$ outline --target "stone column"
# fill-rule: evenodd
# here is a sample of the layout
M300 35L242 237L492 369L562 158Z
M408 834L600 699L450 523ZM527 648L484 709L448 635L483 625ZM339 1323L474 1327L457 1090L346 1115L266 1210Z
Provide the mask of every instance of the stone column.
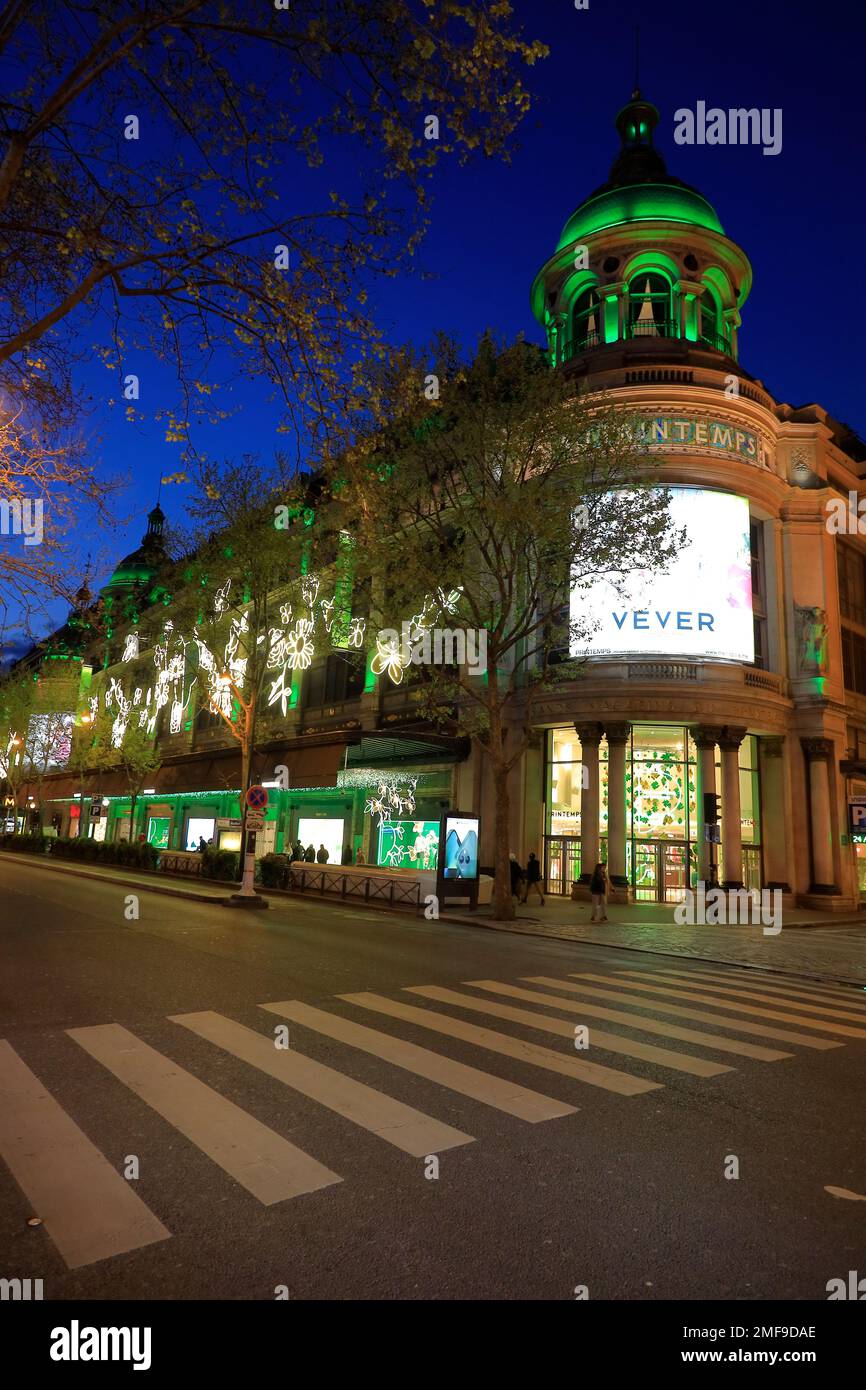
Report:
M581 873L579 883L588 891L590 882L595 865L598 861L599 847L599 819L600 799L599 776L599 748L603 727L597 722L575 726L581 744L582 766L581 789Z
M716 781L715 754L716 746L723 733L721 727L699 726L689 730L697 749L698 757L696 794L698 843L697 847L699 880L705 883L710 883L711 846L706 837L703 797L705 792L717 792Z
M630 722L605 724L608 747L608 833L607 866L608 877L611 888L611 901L629 901L629 884L626 872L626 750L631 731Z
M833 741L824 737L808 737L800 739L807 762L810 810L810 833L812 864L811 880L809 892L819 894L837 894L841 891L834 880L832 820L830 786L830 762L833 756Z
M784 767L785 739L781 737L763 737L759 739L761 782L761 814L762 818L761 835L765 881L764 887L790 892L791 888L787 880L786 840L784 783Z
M724 869L723 889L742 889L742 863L741 810L738 755L740 746L747 732L744 728L733 728L726 725L718 741L721 753L722 771L722 846Z

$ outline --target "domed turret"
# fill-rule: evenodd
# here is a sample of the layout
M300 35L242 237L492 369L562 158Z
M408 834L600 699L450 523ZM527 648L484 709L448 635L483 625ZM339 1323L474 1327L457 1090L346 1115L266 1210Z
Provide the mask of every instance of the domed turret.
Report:
M126 589L149 584L166 562L163 535L165 516L158 504L148 513L148 526L140 546L120 561L106 587L110 591Z
M546 330L553 361L559 363L618 344L621 349L639 340L639 350L654 350L650 340L676 340L729 357L736 357L740 309L751 287L751 269L743 251L727 238L714 208L702 194L669 172L652 139L660 112L636 90L615 119L621 145L606 181L579 204L566 223L554 254L535 279L531 296L533 313Z

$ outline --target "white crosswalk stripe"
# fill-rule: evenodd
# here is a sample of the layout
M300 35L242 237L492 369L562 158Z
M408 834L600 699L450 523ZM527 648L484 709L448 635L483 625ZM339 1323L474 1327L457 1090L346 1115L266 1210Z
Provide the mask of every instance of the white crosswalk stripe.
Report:
M341 1181L336 1175L223 1096L117 1024L68 1030L70 1036L155 1111L264 1204L270 1204Z
M510 1115L534 1123L574 1113L574 1107L507 1080L451 1059L414 1044L296 1001L285 1001L260 1006L269 1011L352 1046Z
M817 1004L777 993L759 992L754 988L748 989L741 987L739 983L723 985L701 981L697 986L704 993L757 1003L763 1002L796 1009L801 1012L837 1019L847 1019L866 1024L866 1016L853 1010L843 1009L835 1004ZM687 989L695 986L695 981L686 976L677 977L670 972L665 972L658 977L660 982L676 989ZM616 972L631 979L645 980L649 978L646 972L629 970Z
M421 1009L372 993L365 992L338 996L347 1001L476 1045L490 1051L522 1061L625 1096L631 1096L660 1088L660 1083L645 1081L626 1073L591 1062L573 1058L501 1033L471 1025L431 1010Z
M521 1122L536 1124L577 1114L573 1093L559 1098L398 1035L402 1026L438 1034L452 1047L464 1044L525 1068L557 1075L561 1086L591 1087L627 1099L675 1084L674 1072L725 1085L729 1057L764 1063L795 1060L797 1049L826 1050L844 1046L836 1037L771 1026L765 1018L859 1040L866 1032L837 1020L860 1016L844 1009L844 996L811 993L797 981L758 982L734 969L693 973L673 968L573 972L568 978L524 977L517 983L485 979L465 982L460 989L428 984L405 985L402 992L425 1002L421 1006L367 991L335 995L343 1008L363 1010L393 1022L396 1033L296 999L261 1003L259 1009L309 1032L313 1048L322 1037L342 1047L348 1067L355 1052ZM7 1042L0 1041L0 1154L70 1269L167 1240L172 1234L62 1107L63 1077L50 1091ZM117 1023L66 1030L73 1042L259 1202L269 1206L365 1177L351 1146L341 1176L173 1060L140 1039ZM473 1136L389 1095L398 1078L387 1071L372 1086L306 1054L293 1032L289 1048L277 1047L275 1038L211 1010L170 1016L168 1021L415 1159L473 1143ZM467 1013L496 1019L561 1040L555 1048L461 1018ZM640 1062L643 1076L595 1061L595 1050ZM589 1022L589 1053L574 1054L575 1021ZM626 1033L612 1033L595 1027L595 1019L621 1024ZM733 1034L785 1042L786 1052ZM665 1045L632 1036L641 1032L662 1039ZM703 1026L684 1027L682 1017ZM690 1006L709 1003L715 1011Z
M683 989L661 984L636 983L619 976L611 976L581 971L574 978L586 979L646 994L685 999L759 1018L766 1018L794 1024L800 1027L818 1028L825 1032L842 1036L866 1039L866 1028L854 1028L844 1024L804 1017L802 1013L797 1014L753 1006L745 1003L720 1000L711 994L693 990ZM796 1005L792 1003L787 1007L794 1009Z
M47 1231L69 1268L77 1268L169 1238L170 1233L65 1111L6 1041L0 1041L0 1155L45 1225Z
M666 1068L705 1077L713 1076L733 1070L730 1066L706 1061L664 1048L615 1035L593 1027L591 1033L591 1044L593 1051L597 1048L645 1061L649 1061ZM436 986L419 987L409 987L407 992L475 1012L489 1014L562 1036L574 1037L574 1025L540 1015L531 1011L472 997L449 989Z
M866 994L855 986L833 986L821 984L810 980L802 983L795 981L783 985L778 983L780 976L762 976L751 970L740 970L736 978L737 987L750 990L759 990L792 999L806 999L833 1004L844 1004L866 1015ZM733 982L730 972L706 970L683 972L670 969L651 972L660 976L690 981L699 984L705 982ZM650 973L628 971L629 975Z
M472 1142L472 1137L290 1048L277 1049L274 1040L212 1012L174 1016L172 1020L365 1129L412 1156L421 1157Z
M637 1011L642 1007L656 1013L709 1023L718 1028L764 1037L821 1051L836 1048L844 1045L834 1040L816 1038L754 1021L747 1022L724 1015L675 1004L666 1001L640 997L623 990L604 988L575 980L541 976L524 977L526 982L595 998L600 998L626 1005Z
M714 1051L719 1051L768 1062L789 1058L792 1054L737 1040L732 1040L717 1034L687 1028L639 1015L588 1003L584 1000L576 1001L490 980L466 981L470 987L549 1007L591 1018L597 1017L627 1025L637 1031L649 1032L673 1040L692 1042Z

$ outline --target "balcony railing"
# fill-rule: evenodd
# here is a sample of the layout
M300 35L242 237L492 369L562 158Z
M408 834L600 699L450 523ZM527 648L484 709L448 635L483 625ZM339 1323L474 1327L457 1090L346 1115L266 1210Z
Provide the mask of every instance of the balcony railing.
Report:
M561 360L566 361L585 352L592 351L601 346L603 342L602 337L596 330L578 338L568 341L562 346Z
M724 335L711 331L702 331L699 338L700 343L726 355L731 355L731 347Z
M678 334L676 321L671 319L663 320L635 320L627 325L627 335L628 339L643 338L676 338Z

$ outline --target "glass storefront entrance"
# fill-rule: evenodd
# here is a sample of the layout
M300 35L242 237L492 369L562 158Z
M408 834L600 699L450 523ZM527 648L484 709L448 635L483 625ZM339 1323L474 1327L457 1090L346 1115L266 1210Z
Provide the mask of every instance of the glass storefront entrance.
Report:
M682 901L687 887L697 876L696 846L691 844L657 841L635 841L627 847L627 862L631 857L633 866L629 875L633 888L635 902L657 902L674 903Z
M636 723L631 729L625 757L626 809L626 872L635 902L675 903L682 900L686 888L698 882L698 838L701 828L698 806L697 749L686 726ZM548 738L545 873L548 893L568 895L581 872L581 791L586 782L579 739L573 728L552 730ZM760 810L757 739L749 734L739 748L742 860L730 877L742 877L748 887L761 887ZM606 839L608 827L608 745L603 737L599 751L599 831L602 860L606 860ZM721 789L721 765L717 760L716 786ZM719 864L719 878L727 876L723 862Z

